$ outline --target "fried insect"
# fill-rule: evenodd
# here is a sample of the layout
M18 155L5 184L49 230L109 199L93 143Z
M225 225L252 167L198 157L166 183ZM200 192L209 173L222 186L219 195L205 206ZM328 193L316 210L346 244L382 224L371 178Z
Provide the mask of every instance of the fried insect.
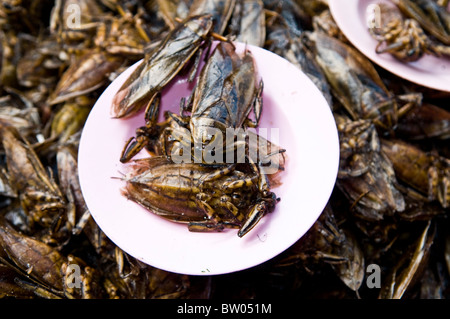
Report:
M201 16L190 17L185 20L169 33L159 46L150 53L146 54L144 60L129 77L115 95L112 102L111 111L113 117L118 118L131 116L148 104L163 87L168 84L194 56L205 42L210 34L212 30L213 23L210 15L205 15Z
M17 133L10 128L4 127L1 129L3 146L6 154L7 169L12 183L19 193L19 198L24 209L27 213L28 219L30 224L37 223L44 227L51 227L55 222L58 219L66 213L67 203L54 179L47 173L37 155L26 141L21 141Z
M414 243L409 246L406 251L402 250L397 263L392 268L387 275L387 279L381 288L378 298L381 299L401 299L407 291L417 282L422 274L424 267L427 262L431 247L435 239L436 233L436 227L430 220L426 225L423 230Z
M405 19L400 11L396 6L385 3L381 3L377 5L379 11L380 21L380 27L373 23L369 30L372 36L379 42L376 48L376 53L390 53L396 58L402 61L409 62L417 61L425 54L432 54L437 56L446 55L450 55L450 48L448 45L439 43L429 37L422 28L420 22L414 19ZM411 2L409 1L396 1L399 3Z
M253 0L237 0L230 23L231 34L236 35L236 41L258 46L262 47L265 43L266 31L265 15L263 2L260 0L255 1Z
M214 23L213 27L213 31L223 36L223 34L228 24L228 22L233 12L235 6L236 0L193 0L188 14L189 16L204 15L206 14L211 15Z
M422 106L413 110L400 120L396 129L396 133L400 136L406 139L417 140L423 140L432 138L436 138L444 140L450 138L450 112L443 108L429 103L423 103Z
M390 132L394 128L399 119L409 111L422 103L422 95L419 93L410 93L396 96L386 87L377 71L370 61L354 48L334 38L328 36L320 32L313 32L307 35L308 45L315 53L317 62L324 72L332 90L333 95L345 109L353 120L362 119L371 119L380 130Z
M396 212L402 212L405 208L405 204L403 196L397 186L397 182L393 166L385 154L380 151L380 141L373 124L367 121L348 121L342 119L338 119L338 129L340 140L340 146L342 157L340 161L340 166L337 183L337 187L342 191L349 200L357 216L365 220L374 221L381 221L385 215L392 215Z
M421 193L428 197L428 200L438 200L444 209L450 206L450 160L437 154L427 153L415 146L406 142L399 140L391 140L381 139L381 149L392 162L395 172L399 179L403 181Z
M49 104L57 104L88 93L93 91L105 84L108 80L108 76L117 69L123 62L123 58L106 53L96 49L88 50L76 59L64 73L59 80L57 85L49 98Z
M174 117L179 123L177 132L174 126L166 126L163 132L157 124L159 110L159 94L148 105L145 115L146 125L138 128L136 136L127 143L121 156L121 162L127 162L144 147L150 144L152 140L160 134L183 137L184 143L190 144L185 148L190 149L192 143L197 150L192 150L192 156L196 162L205 162L204 148L211 143L220 143L218 133L222 136L222 145L215 145L220 148L225 144L226 129L240 129L246 126L256 126L259 121L262 105L261 97L263 84L261 79L259 87L256 86L256 71L252 55L247 50L242 58L236 53L233 45L226 42L220 42L203 68L196 84L195 88L186 105L182 104L182 113L190 112L190 116ZM254 109L256 123L249 121L249 113Z
M127 184L123 191L124 195L159 216L175 222L188 224L189 231L221 231L225 228L239 228L238 236L241 237L248 233L259 221L265 215L273 211L278 200L275 194L269 190L265 174L260 174L256 165L250 166L251 172L247 165L241 166L234 164L228 166L214 167L187 163L177 164L169 161L164 157L151 157L135 161L132 167L132 171L125 176Z
M227 129L242 129L244 125L256 127L259 122L262 109L262 96L263 84L262 80L257 84L257 75L253 58L250 52L246 51L242 57L236 54L232 45L227 43L219 43L211 58L202 70L198 82L187 106L191 112L189 126L195 147L199 147L203 150L207 144L213 143L216 137L215 132L220 132L224 137ZM248 116L253 108L255 116L255 122L251 122Z
M101 298L104 293L103 287L98 284L98 272L94 269L88 266L80 259L73 256L66 257L54 248L40 241L28 236L22 234L6 224L0 226L0 245L6 252L8 259L0 257L1 261L9 266L25 279L17 278L14 282L24 289L30 291L43 298L58 299L66 297L71 299L76 298L81 298L85 299L94 298ZM73 278L72 268L73 264L80 268L80 285L84 289L72 289L71 285Z
M450 14L444 5L440 5L432 0L392 0L405 15L409 18L414 19L430 34L440 42L445 45L450 45Z

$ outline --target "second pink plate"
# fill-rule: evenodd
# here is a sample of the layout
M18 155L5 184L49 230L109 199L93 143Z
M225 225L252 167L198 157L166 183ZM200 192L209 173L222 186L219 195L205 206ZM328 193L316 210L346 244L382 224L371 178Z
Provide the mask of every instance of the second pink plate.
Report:
M329 0L328 2L333 17L339 27L351 43L360 51L375 63L398 76L415 83L426 87L442 91L450 92L450 58L446 57L438 57L426 55L417 61L409 63L405 63L398 60L388 53L378 54L374 51L378 42L372 38L368 30L367 21L367 8L371 5L383 2L390 2L386 0Z

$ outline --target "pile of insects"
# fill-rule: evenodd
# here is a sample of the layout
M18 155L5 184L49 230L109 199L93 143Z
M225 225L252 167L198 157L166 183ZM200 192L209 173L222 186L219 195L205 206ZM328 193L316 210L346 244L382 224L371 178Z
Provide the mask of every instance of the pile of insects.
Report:
M212 32L213 20L211 14L189 17L170 33L155 50L147 55L144 60L128 78L113 98L111 110L114 117L121 118L134 114L145 106L145 126L136 129L136 137L132 137L125 145L120 161L127 162L145 147L153 152L154 156L134 161L132 170L126 176L127 185L124 190L124 195L161 217L180 223L187 223L189 231L221 231L225 228L239 228L238 236L242 237L250 231L264 215L273 212L278 199L270 189L268 176L264 172L262 157L275 157L285 152L281 149L261 155L256 145L262 145L262 138L254 132L257 142L252 144L236 134L232 141L222 139L227 135L227 129L243 129L248 126L257 127L261 116L263 81L257 87L257 73L251 51L245 50L242 56L236 53L234 44L227 42L218 43L202 69L194 89L187 101L182 98L181 114L177 115L169 111L165 113L166 120L158 123L160 92L176 75L192 57L197 63L192 70L194 75L200 59L194 54L201 54L204 46L212 43L204 40L210 34L219 38L225 38ZM252 109L255 114L255 122L248 117ZM270 150L275 149L270 142L264 140ZM185 157L183 161L179 160L180 151ZM218 160L207 160L215 156ZM250 132L242 131L242 136ZM243 158L236 157L243 153ZM188 111L190 115L183 116Z
M334 22L326 0L38 0L3 0L0 9L0 298L273 298L448 298L450 289L450 237L448 216L450 203L450 94L416 85L374 65L351 44ZM263 87L249 50L239 54L234 48L235 41L262 47L288 60L309 77L327 100L336 122L340 145L339 171L333 193L321 215L305 235L284 252L260 265L240 272L214 276L193 276L171 273L145 264L130 256L108 239L92 218L79 187L77 155L81 131L94 104L108 85L130 66L144 59L114 98L111 111L119 122L142 111L146 122L124 146L120 160L131 168L125 179L124 195L164 218L185 223L191 231L219 231L234 227L240 236L252 236L251 228L275 208L278 198L271 190L271 181L260 160L247 155L233 163L210 163L209 145L215 140L207 132L258 126L262 108ZM408 62L430 53L444 59L448 45L448 0L395 0L402 19L392 10L381 10L381 24L371 32L383 43L377 48L394 54ZM192 94L182 101L179 113L165 112L159 122L161 92L175 76L184 72L195 84ZM162 205L155 197L141 196L145 189L160 187L168 196L171 183L178 185L178 193ZM251 154L254 146L245 142L225 145L225 151L236 153L241 146ZM267 156L278 159L285 155L280 147L275 144ZM146 149L153 154L146 159L136 159L136 155ZM166 178L164 185L155 185L158 175ZM240 104L228 104L234 96L239 96ZM190 161L176 162L180 155ZM223 75L213 73L219 65ZM79 281L73 282L74 270Z

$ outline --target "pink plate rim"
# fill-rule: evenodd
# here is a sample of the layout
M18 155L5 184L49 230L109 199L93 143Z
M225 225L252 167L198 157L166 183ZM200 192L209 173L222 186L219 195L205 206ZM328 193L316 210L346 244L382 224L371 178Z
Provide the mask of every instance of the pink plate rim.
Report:
M440 91L450 92L450 58L446 57L437 57L426 55L417 61L409 63L404 63L396 59L388 53L378 54L374 51L377 43L370 35L366 23L366 9L369 5L390 1L384 0L329 0L328 2L331 13L335 21L350 42L361 52L371 60L383 68L402 78L423 86Z

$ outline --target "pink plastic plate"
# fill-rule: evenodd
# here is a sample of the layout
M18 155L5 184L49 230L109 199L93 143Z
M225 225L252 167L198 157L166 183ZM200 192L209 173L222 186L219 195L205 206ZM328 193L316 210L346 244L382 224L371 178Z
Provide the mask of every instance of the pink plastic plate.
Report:
M124 251L145 263L172 272L196 275L207 275L228 273L252 267L270 259L294 244L312 225L323 211L334 186L339 162L339 145L335 121L326 100L307 76L283 58L263 49L248 45L255 59L259 74L264 80L263 111L259 128L267 128L269 141L272 128L279 128L278 144L287 150L288 158L285 169L281 176L282 185L272 189L281 199L273 213L265 216L244 238L238 238L236 229L230 229L220 233L199 233L189 232L186 225L174 223L157 216L121 195L121 188L126 184L122 179L113 179L126 171L126 165L119 162L120 155L126 141L135 134L135 129L144 124L142 113L128 119L113 119L110 115L111 102L114 95L139 62L132 66L111 83L95 104L83 129L79 150L79 174L83 195L94 219L107 236ZM161 110L179 111L180 98L189 95L193 87L184 77L177 77L162 93ZM245 45L237 42L237 52L243 52ZM141 152L140 156L150 156L145 152Z
M409 63L405 63L396 59L389 53L378 54L374 51L378 42L372 38L368 31L367 20L368 13L367 8L372 5L382 2L390 2L386 0L329 0L328 2L332 15L339 27L348 39L354 46L375 63L398 76L417 84L437 90L450 92L450 58L446 57L435 57L427 54L417 61Z

